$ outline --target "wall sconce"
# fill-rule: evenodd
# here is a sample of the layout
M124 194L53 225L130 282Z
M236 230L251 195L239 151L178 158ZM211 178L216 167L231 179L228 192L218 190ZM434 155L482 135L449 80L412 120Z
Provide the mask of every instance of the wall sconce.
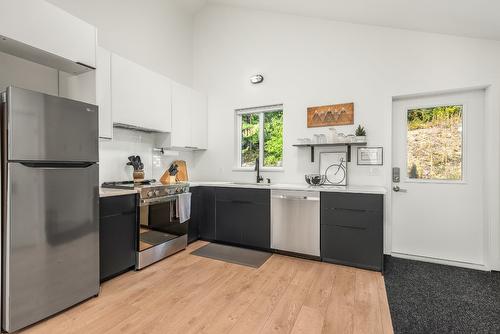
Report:
M259 84L263 82L264 81L264 77L262 75L258 74L259 75L255 75L250 78L250 82L253 84Z

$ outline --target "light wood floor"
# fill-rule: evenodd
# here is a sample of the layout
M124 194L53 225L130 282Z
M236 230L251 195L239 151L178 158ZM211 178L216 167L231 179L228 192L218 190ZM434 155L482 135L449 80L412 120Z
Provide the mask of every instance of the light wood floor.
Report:
M383 278L379 273L277 255L273 255L264 265L256 269L195 256L189 253L207 243L201 241L190 245L188 249L141 271L127 273L103 284L100 295L69 310L27 329L22 333L86 333L219 333L343 333L393 333Z

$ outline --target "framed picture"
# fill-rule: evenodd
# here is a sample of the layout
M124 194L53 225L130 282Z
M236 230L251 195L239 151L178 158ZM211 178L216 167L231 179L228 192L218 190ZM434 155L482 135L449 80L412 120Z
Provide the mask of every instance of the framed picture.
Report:
M347 185L347 152L320 152L320 169L319 173L326 176L326 184L335 185L340 185L344 186Z
M357 150L357 165L383 165L383 147L359 147Z
M311 107L307 108L307 128L333 126L354 124L354 103L346 103L344 104L340 104L324 106Z

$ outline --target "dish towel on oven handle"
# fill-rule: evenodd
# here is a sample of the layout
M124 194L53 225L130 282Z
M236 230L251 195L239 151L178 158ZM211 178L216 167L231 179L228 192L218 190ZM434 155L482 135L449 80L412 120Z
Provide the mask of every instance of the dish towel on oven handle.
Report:
M191 209L191 193L189 192L185 192L187 193L182 193L177 196L179 196L177 202L177 215L179 219L179 223L184 223L190 219Z

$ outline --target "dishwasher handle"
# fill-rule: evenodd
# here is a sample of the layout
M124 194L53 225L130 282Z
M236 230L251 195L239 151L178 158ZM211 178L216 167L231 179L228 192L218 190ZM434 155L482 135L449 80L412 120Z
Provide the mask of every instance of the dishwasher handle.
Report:
M273 196L271 197L276 199L291 200L296 200L305 201L303 200L312 201L319 201L320 199L319 197L303 196L299 196L281 195L276 195L278 196Z

